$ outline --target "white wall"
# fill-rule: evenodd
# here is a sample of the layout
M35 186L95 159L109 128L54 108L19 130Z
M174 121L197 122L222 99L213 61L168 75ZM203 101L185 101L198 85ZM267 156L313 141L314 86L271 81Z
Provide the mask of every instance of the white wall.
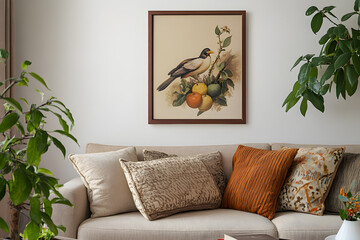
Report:
M287 114L280 106L289 92L297 76L297 71L289 72L294 61L302 54L319 52L319 47L315 43L320 37L312 34L310 27L310 18L304 15L305 9L314 4L321 6L336 5L335 13L341 16L352 10L353 0L271 0L229 0L225 1L211 0L186 0L176 1L154 0L134 0L130 1L108 0L104 1L86 0L63 0L59 1L39 0L16 0L16 27L17 59L18 65L25 59L31 59L34 63L31 69L44 77L53 91L51 93L64 101L73 112L76 122L73 134L79 139L80 148L66 140L69 152L83 153L87 142L123 145L189 145L228 144L250 142L287 142L300 143L359 144L360 94L347 100L337 100L333 95L326 97L326 112L322 114L310 106L306 118L301 116L297 106ZM247 10L247 72L247 125L147 125L147 118L147 26L147 10L206 10ZM77 175L68 161L63 160L59 151L53 148L46 156L43 166L50 168L63 182ZM19 90L17 96L26 95L29 99L38 100L40 96ZM356 27L355 19L351 24Z

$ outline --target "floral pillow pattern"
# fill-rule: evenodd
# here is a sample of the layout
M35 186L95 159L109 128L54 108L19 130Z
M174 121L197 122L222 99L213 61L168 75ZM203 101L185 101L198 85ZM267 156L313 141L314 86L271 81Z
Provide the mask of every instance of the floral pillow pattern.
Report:
M315 215L323 215L325 208L324 203L330 189L332 182L342 158L345 148L343 147L337 148L314 147L316 148L300 148L293 162L279 196L278 203L278 210L290 210L314 214Z

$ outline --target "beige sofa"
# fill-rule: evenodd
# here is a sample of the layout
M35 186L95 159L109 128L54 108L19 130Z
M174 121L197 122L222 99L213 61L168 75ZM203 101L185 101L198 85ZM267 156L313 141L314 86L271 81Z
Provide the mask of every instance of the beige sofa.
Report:
M60 205L53 206L53 218L55 223L66 226L67 231L59 235L86 240L116 240L120 239L133 240L143 239L152 240L215 240L223 237L224 233L231 234L266 234L276 237L295 240L322 240L327 236L336 234L342 223L340 217L336 215L324 214L324 216L318 216L295 212L278 212L272 220L266 218L256 214L228 209L221 209L194 211L179 213L169 217L153 221L148 221L138 212L133 212L98 218L90 218L89 205L87 198L87 191L80 178L76 178L66 183L61 190L62 194L70 200L75 206L74 208ZM190 146L166 146L162 147L146 146L136 147L139 160L143 160L142 153L143 148L181 155L188 155L218 151L222 154L225 172L228 180L232 171L232 157L238 145ZM87 144L86 153L91 153L118 150L126 146L117 146L94 144ZM282 146L292 147L310 146L306 145L257 143L255 144L242 144L248 146L265 149L279 150ZM346 152L355 153L360 153L360 145L346 145Z

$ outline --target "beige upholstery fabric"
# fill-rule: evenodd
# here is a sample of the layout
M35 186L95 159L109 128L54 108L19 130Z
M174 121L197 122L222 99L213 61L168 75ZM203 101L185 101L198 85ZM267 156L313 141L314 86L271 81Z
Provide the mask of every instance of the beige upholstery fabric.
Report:
M343 156L345 148L336 148L314 147L312 148L299 148L281 190L278 201L280 211L281 210L291 210L309 213L317 215L322 215L325 209L324 203L329 191L334 178Z
M142 161L143 159L142 153L143 149L153 150L175 154L179 156L188 156L197 154L206 153L217 151L221 151L224 167L224 171L227 179L229 179L232 171L232 158L239 144L234 144L232 145L218 145L196 146L136 146L137 156L139 161ZM93 153L100 152L113 151L121 149L127 146L105 145L92 143L88 143L86 147L86 153ZM246 146L270 150L270 145L266 143L248 143L244 144L241 144Z
M353 189L353 193L357 193L360 192L360 154L345 153L342 161L337 172L335 177L331 188L327 198L326 197L325 205L326 211L337 213L339 213L339 209L343 209L344 205L338 198L339 192L342 187L347 192L349 189L353 180L355 180L355 184Z
M358 145L330 145L312 144L300 144L282 143L275 143L271 144L271 149L274 150L279 150L283 147L294 148L316 147L326 147L330 148L341 147L345 147L347 153L360 153L360 144Z
M136 211L136 209L122 169L119 163L120 158L130 161L137 161L136 151L134 147L130 147L121 150L109 152L89 154L73 154L69 156L70 161L72 162L75 168L80 175L86 187L87 186L90 205L90 209L92 213L92 217L97 217L111 215L123 212Z
M281 212L277 213L272 221L276 227L278 232L279 238L289 239L294 240L324 240L327 236L336 234L340 227L342 223L342 221L338 215L329 215L325 214L322 216L313 215L304 213L292 212Z
M150 161L136 162L128 162L120 160L121 166L123 169L136 206L142 215L149 220L154 220L175 214L176 213L190 210L194 210L218 208L221 203L221 194L212 175L209 172L200 157L196 156L192 157L175 157Z
M178 214L154 221L148 221L138 212L134 212L99 218L89 219L82 223L79 229L78 239L83 240L97 240L101 239L112 240L126 239L139 240L215 240L223 237L224 233L233 234L247 234L251 233L266 234L276 237L277 233L275 226L267 218L254 214L240 211L225 209L216 209L212 210L192 211Z
M213 153L203 154L199 154L195 156L200 159L205 165L210 174L212 175L216 183L220 190L221 194L222 195L223 195L226 187L226 178L224 173L223 166L222 157L220 152L211 152ZM178 156L174 154L169 154L162 152L144 149L143 152L144 159L145 161L149 161L157 159L161 159L170 157L174 157Z
M71 202L75 207L70 207L65 205L57 204L53 204L53 213L52 217L53 221L56 225L62 225L66 227L66 232L59 231L59 235L72 238L76 238L79 225L86 219L90 217L89 203L87 197L87 191L80 177L72 180L64 184L64 185L60 190L61 194Z

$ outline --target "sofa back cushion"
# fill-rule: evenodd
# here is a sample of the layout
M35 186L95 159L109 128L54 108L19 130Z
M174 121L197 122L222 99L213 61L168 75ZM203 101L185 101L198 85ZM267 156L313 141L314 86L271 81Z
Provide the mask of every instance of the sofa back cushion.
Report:
M232 145L218 145L196 146L135 146L137 155L139 161L143 161L143 149L152 150L174 154L181 156L187 156L199 154L203 154L211 152L218 151L221 153L223 161L223 165L226 178L229 179L232 171L232 159L235 152L239 144L234 144ZM91 153L102 152L113 151L128 147L129 146L105 145L101 144L89 143L86 147L86 153ZM256 148L270 150L270 145L266 143L247 143L243 145Z

